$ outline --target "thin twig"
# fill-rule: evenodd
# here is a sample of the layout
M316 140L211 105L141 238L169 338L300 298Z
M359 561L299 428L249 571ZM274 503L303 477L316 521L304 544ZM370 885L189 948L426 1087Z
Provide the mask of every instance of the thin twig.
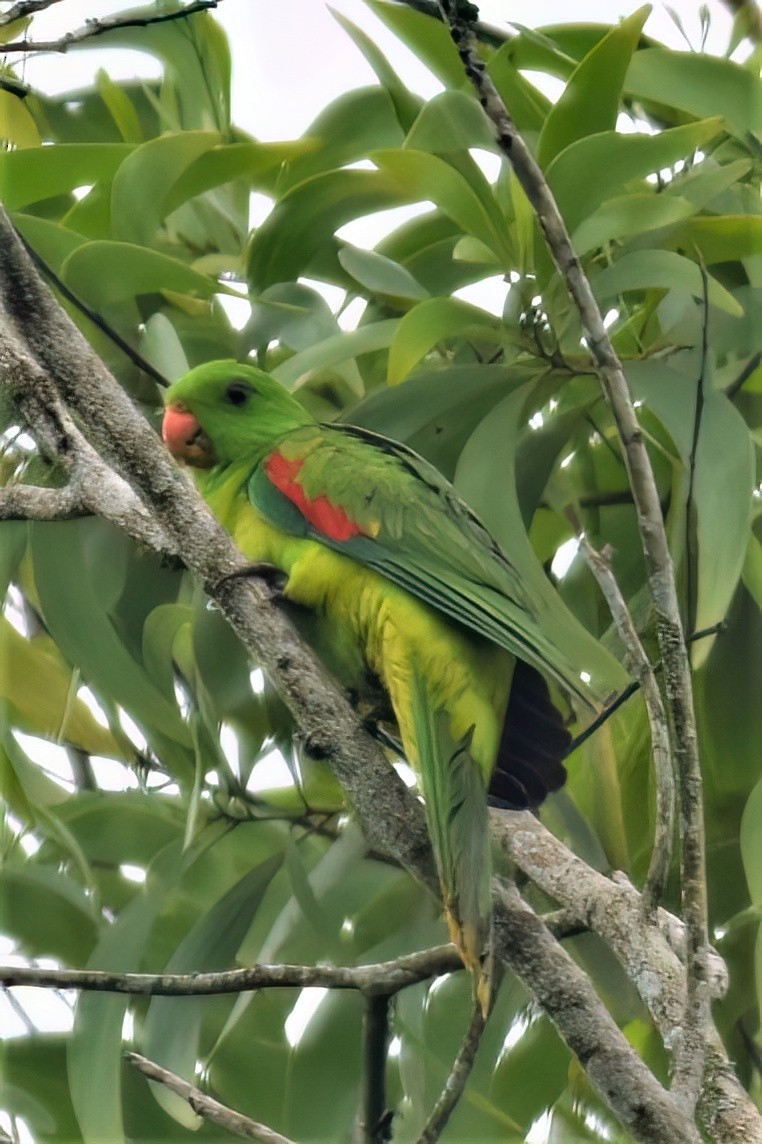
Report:
M66 284L46 261L18 231L19 240L20 240L34 264L47 280L53 284L58 292L77 309L120 349L128 359L163 388L167 388L170 382L158 369L133 347L96 311L87 304Z
M80 28L68 33L56 40L48 41L18 40L2 45L2 54L44 52L65 53L72 47L85 41L118 29L147 26L174 21L217 7L219 0L195 0L195 2L172 12L143 17L130 17L118 16L89 20Z
M642 905L647 914L653 911L663 895L671 863L675 821L675 787L667 717L654 669L649 660L610 565L610 549L599 553L583 535L580 540L580 549L605 598L618 633L626 651L629 669L640 685L648 716L654 765L656 797L654 840L648 872L642 892Z
M462 1096L472 1071L478 1049L486 1024L486 1020L479 1005L474 1005L470 1023L441 1092L418 1139L417 1144L435 1144L439 1139L443 1131Z
M295 1144L290 1139L222 1104L182 1078L136 1052L129 1051L124 1054L125 1059L150 1080L163 1085L186 1101L196 1114L209 1122L220 1126L237 1136L258 1141L262 1144Z
M0 986L31 986L154 996L191 996L239 993L256 989L321 987L331 989L356 990L368 997L389 996L429 978L463 969L462 961L454 945L443 945L386 962L350 967L295 965L262 965L211 973L169 974L115 973L93 970L55 970L27 967L0 967Z
M389 1035L389 1021L390 993L366 997L363 1019L363 1076L362 1080L359 1121L359 1138L363 1144L384 1144L391 1139L390 1120L386 1106L386 1069Z
M18 0L18 2L0 16L0 27L4 27L18 20L47 9L62 0Z
M618 429L634 499L657 624L657 634L664 667L671 741L677 771L681 813L681 873L683 910L688 929L687 1000L676 1066L676 1091L682 1095L687 1111L694 1109L702 1077L705 1036L711 1025L708 985L708 930L702 788L690 666L681 618L675 575L660 506L658 489L622 367L603 323L602 315L543 172L515 126L478 53L470 24L479 13L467 0L438 0L467 74L476 90L480 103L493 124L499 148L508 159L535 213L556 267L578 311L595 367Z

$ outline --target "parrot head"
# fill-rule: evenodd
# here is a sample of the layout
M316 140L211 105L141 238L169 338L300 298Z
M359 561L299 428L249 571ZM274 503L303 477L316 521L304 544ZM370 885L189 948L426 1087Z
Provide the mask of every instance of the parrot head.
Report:
M277 381L256 367L228 360L208 363L195 368L172 385L166 392L162 437L173 456L196 468L210 468L218 464L226 464L268 449L275 441L298 426L311 423L313 419Z

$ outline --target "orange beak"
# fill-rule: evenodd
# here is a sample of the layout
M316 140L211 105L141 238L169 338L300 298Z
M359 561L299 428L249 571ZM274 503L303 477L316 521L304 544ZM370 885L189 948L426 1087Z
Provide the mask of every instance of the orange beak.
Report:
M173 457L195 467L202 468L211 468L215 462L214 450L208 437L203 431L199 423L181 402L166 407L162 425L162 438Z

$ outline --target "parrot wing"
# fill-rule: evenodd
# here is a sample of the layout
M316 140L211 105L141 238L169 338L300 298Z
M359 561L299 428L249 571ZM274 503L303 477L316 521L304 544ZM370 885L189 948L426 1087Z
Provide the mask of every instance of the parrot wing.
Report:
M551 588L541 600L532 598L524 580L475 513L433 466L405 446L357 427L316 425L300 428L285 436L252 474L248 484L249 497L260 513L274 525L292 535L309 537L368 566L454 620L530 663L590 707L596 695L581 679L581 672L597 681L600 700L622 681L623 671L616 661L577 623ZM573 631L575 651L567 656L547 632Z

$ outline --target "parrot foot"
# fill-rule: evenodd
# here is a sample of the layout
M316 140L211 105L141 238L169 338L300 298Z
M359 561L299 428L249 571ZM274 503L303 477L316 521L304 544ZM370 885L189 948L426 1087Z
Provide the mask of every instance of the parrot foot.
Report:
M281 569L274 565L264 562L257 562L225 575L217 581L217 587L227 581L238 578L256 577L264 581L268 588L271 600L276 601L283 597L285 588L288 582L288 575Z

